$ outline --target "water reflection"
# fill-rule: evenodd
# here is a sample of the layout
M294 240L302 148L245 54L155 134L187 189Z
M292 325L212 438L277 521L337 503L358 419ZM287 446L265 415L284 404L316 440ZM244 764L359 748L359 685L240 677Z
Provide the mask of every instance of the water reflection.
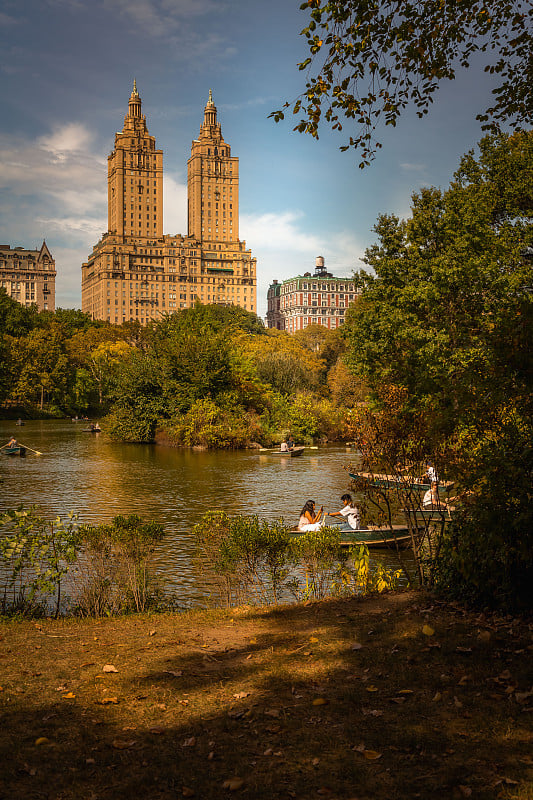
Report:
M202 601L208 591L195 572L193 560L194 545L192 528L207 510L220 509L233 513L254 514L270 520L282 518L289 524L296 524L304 500L313 499L328 512L341 507L340 497L349 487L349 479L342 465L354 462L355 457L345 446L310 450L298 458L282 458L250 451L196 451L111 442L104 434L90 434L83 431L85 423L34 421L18 429L10 422L0 422L0 444L15 436L29 446L44 453L41 457L28 454L26 458L0 456L0 511L20 505L38 505L47 517L66 516L72 509L83 522L99 523L108 521L116 514L136 513L148 520L156 520L163 524L166 535L156 555L158 568L187 606ZM390 559L391 566L397 566L393 556L386 554L379 559Z

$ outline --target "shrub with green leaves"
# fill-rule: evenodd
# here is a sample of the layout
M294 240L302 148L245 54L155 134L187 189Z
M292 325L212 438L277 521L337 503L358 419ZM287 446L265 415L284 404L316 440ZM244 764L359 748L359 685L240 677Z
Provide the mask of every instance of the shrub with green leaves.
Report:
M124 516L120 515L114 518L110 524L83 526L80 531L84 548L83 555L79 561L76 582L76 610L80 615L95 616L133 611L142 612L158 605L160 598L160 588L151 568L150 561L157 545L164 536L163 526L154 522L145 522L137 515Z
M71 564L76 561L80 547L80 535L75 514L70 513L66 521L57 518L51 521L44 518L33 507L29 509L8 510L0 519L0 561L5 575L1 601L3 613L14 611L27 614L44 613L50 609L50 601L54 597L55 615L60 615L63 582Z

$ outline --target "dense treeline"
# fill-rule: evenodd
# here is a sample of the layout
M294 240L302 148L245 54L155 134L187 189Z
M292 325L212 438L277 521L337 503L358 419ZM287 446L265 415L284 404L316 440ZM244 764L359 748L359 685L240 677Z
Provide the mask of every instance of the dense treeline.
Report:
M346 407L361 398L361 389L344 364L346 346L341 334L314 325L294 336L265 328L257 316L240 308L200 305L172 314L145 328L131 322L118 326L91 320L89 316L73 309L38 313L35 308L25 308L0 291L1 350L3 365L0 388L3 416L64 416L85 415L107 417L106 429L112 436L125 441L148 442L159 438L178 445L214 447L241 447L253 441L271 445L290 433L298 441L309 441L319 437L340 438L349 436Z
M460 510L439 551L436 572L441 587L482 604L509 607L530 607L533 567L533 132L484 137L477 152L465 155L447 191L429 187L414 195L410 219L382 216L375 227L379 242L367 250L366 261L373 272L361 271L362 297L351 311L345 327L352 368L367 379L374 405L373 417L360 420L369 430L363 446L369 457L404 464L424 453L433 455L440 473L455 479Z

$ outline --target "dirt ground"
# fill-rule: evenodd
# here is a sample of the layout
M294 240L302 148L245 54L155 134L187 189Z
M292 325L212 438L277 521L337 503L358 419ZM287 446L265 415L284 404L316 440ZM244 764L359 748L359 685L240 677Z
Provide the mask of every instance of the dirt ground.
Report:
M394 800L401 798L533 799L533 625L523 620L467 612L459 606L441 604L420 593L408 592L361 599L354 598L266 609L234 609L96 620L3 621L0 625L0 799L105 800L140 797L156 800L223 797L352 800Z

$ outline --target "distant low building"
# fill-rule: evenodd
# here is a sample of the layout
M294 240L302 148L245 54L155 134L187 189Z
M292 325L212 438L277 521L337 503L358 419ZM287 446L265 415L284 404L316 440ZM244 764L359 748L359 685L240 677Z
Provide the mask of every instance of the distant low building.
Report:
M267 327L280 329L292 333L305 328L311 324L319 324L328 329L336 329L344 323L346 309L354 302L357 296L357 289L353 278L345 278L335 277L325 269L324 258L320 255L316 259L315 274L306 273L302 276L290 278L280 283L276 280L270 285L267 295L268 306L267 315Z
M0 287L4 288L9 296L23 305L28 307L35 304L40 311L46 310L55 311L55 281L56 275L55 262L44 240L41 248L29 250L22 247L15 247L11 249L10 245L0 245Z

